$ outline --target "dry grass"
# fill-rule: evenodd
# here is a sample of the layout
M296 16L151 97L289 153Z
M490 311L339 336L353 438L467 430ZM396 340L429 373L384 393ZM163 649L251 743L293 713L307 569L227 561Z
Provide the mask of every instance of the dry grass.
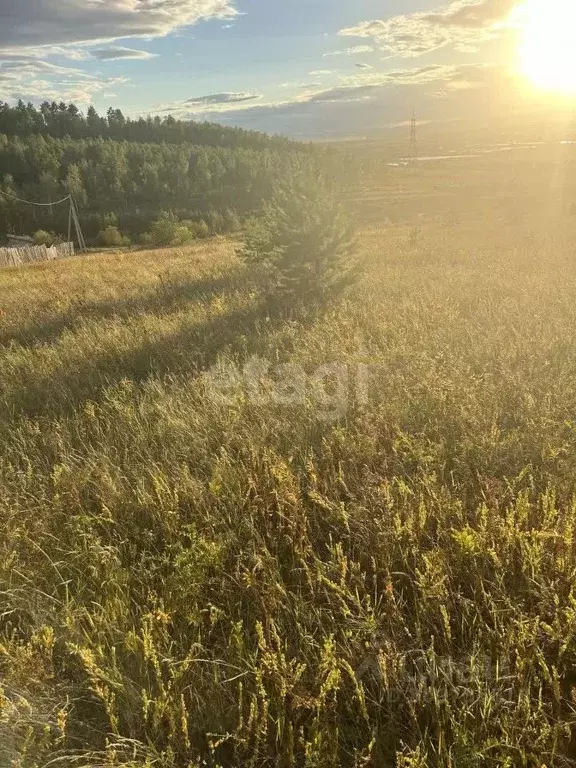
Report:
M24 768L49 765L184 768L191 766L439 766L568 766L575 760L576 502L576 267L570 254L537 243L530 249L465 248L443 239L434 227L414 238L409 227L364 231L361 244L369 257L368 274L351 299L305 324L268 322L260 313L254 287L225 239L184 251L94 256L63 264L0 273L0 388L0 764ZM261 402L240 386L227 405L212 397L204 371L214 365L242 364L253 355L312 371L329 362L369 371L369 403L359 403L350 390L345 411L331 420L312 390L298 406Z

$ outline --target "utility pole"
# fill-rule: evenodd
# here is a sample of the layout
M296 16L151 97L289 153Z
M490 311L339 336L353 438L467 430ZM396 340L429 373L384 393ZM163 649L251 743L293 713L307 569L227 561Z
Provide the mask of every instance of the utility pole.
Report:
M414 108L411 120L410 142L409 157L410 162L413 163L418 160L418 149L417 126L417 121L416 112Z
M86 245L81 226L79 218L75 201L73 195L70 195L70 216L74 223L80 252L84 252L86 249Z

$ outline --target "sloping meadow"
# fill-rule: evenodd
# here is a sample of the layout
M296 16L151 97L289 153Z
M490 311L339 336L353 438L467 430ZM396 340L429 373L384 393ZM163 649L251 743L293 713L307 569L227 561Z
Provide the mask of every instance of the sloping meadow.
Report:
M364 232L360 241L368 256L367 275L347 300L298 323L266 317L256 281L234 258L234 244L222 239L181 251L107 255L0 273L0 764L25 768L53 765L183 768L191 766L568 766L575 757L576 649L575 543L576 411L576 267L570 257L550 250L505 253L455 248L397 230Z

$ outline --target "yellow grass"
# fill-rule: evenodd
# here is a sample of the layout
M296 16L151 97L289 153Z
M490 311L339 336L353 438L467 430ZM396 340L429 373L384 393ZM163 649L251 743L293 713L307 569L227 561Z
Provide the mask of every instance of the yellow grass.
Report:
M262 316L252 275L235 261L233 242L221 239L182 250L91 255L62 263L0 272L0 765L24 767L52 765L187 768L191 766L454 766L567 766L576 757L574 703L576 656L575 529L576 427L576 266L570 249L532 232L529 245L468 243L456 225L444 226L415 212L405 223L361 231L368 272L351 297L310 321L283 323ZM296 375L305 389L295 395L279 389Z

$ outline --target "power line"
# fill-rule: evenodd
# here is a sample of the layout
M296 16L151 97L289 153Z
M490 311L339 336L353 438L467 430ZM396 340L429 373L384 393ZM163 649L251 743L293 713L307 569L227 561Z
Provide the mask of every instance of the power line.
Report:
M3 195L18 202L30 205L44 207L50 207L54 205L58 205L70 200L71 198L71 194L61 200L56 202L46 203L41 203L24 200L19 198L4 191L0 191L0 195Z
M41 203L24 200L4 191L0 191L0 194L11 199L24 204L40 207L50 207L68 202L70 203L68 230L68 237L70 241L71 227L73 222L76 230L78 243L81 251L86 251L86 244L82 230L80 221L75 201L72 194L58 201L49 203Z

